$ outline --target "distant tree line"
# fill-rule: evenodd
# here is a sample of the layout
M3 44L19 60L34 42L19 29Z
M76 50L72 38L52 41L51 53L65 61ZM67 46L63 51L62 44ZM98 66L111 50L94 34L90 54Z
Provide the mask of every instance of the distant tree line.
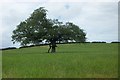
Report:
M16 47L7 47L9 48L4 48L0 49L1 50L6 50L17 49Z
M113 43L120 43L120 42L116 42L118 41L114 42L110 42Z
M41 46L50 45L47 43L43 43L45 44L32 45L27 46L23 46L19 47L19 49L32 47ZM56 43L59 44L73 44L82 43L80 42L65 42L61 43ZM106 43L108 42L100 41L94 41L92 42L82 42L83 44L86 43ZM7 47L9 48L4 48L0 49L1 50L7 50L18 49L15 47ZM114 41L112 42L110 43L120 43L120 42Z
M94 42L90 42L93 43L107 43L103 41L92 41Z

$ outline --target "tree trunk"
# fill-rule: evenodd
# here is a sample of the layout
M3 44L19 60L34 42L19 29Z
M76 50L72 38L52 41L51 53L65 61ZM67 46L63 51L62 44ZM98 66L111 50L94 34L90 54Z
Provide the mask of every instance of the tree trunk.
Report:
M51 53L55 53L56 51L56 47L52 47Z
M53 41L51 43L51 49L52 47L51 53L55 53L56 51L56 46L57 48L56 43L57 42Z

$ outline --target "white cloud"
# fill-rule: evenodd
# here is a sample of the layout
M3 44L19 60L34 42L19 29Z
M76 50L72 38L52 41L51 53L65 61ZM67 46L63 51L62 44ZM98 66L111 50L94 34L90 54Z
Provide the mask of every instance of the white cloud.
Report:
M120 0L57 0L57 2L118 2ZM49 0L49 2L56 2L56 0Z
M48 0L1 0L0 3L9 3L10 2L19 3L24 2L22 3L29 2L38 2L43 3L47 1Z
M81 10L83 10L81 14L71 20L72 21L80 26L82 26L82 28L86 30L88 39L89 41L98 40L108 41L109 42L113 40L113 41L116 40L117 42L118 38L118 19L117 4L115 3L98 3L94 5L94 4L89 3ZM114 10L113 8L114 6ZM90 6L91 5L93 6Z

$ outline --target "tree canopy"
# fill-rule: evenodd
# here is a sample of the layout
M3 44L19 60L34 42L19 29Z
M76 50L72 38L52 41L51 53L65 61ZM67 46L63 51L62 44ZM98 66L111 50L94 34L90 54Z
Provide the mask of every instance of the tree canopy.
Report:
M50 43L53 44L51 45L56 44L57 41L67 41L65 42L69 41L84 42L86 41L86 34L83 29L82 29L78 26L74 24L71 22L67 22L64 24L57 19L48 19L47 16L47 10L43 8L45 7L40 7L39 9L33 10L35 11L31 14L29 18L28 18L24 21L20 22L20 24L16 26L18 27L13 31L12 39L13 43L18 42L19 42L24 46L28 44L38 44L43 41L45 41Z

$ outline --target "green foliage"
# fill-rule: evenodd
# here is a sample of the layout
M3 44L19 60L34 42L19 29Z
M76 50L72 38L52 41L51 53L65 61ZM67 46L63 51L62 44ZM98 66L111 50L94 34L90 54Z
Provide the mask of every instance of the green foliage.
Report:
M114 44L100 43L98 44L89 43L85 44L60 44L58 48L57 54L53 54L45 53L48 48L48 46L44 46L27 48L13 50L9 50L3 51L2 56L3 60L2 58L3 65L2 63L2 77L5 78L117 78L118 76L118 44Z
M46 40L47 42L51 42L52 44L52 42L61 41L68 41L68 40L80 42L85 42L86 38L86 34L83 29L80 29L79 26L76 25L70 22L68 22L65 24L64 24L56 19L53 20L49 19L46 18L47 14L47 10L42 7L39 7L41 8L35 10L30 16L30 17L25 20L26 21L21 22L13 32L12 39L13 43L18 42L22 43L21 44L21 45L34 44L38 44L43 41Z

